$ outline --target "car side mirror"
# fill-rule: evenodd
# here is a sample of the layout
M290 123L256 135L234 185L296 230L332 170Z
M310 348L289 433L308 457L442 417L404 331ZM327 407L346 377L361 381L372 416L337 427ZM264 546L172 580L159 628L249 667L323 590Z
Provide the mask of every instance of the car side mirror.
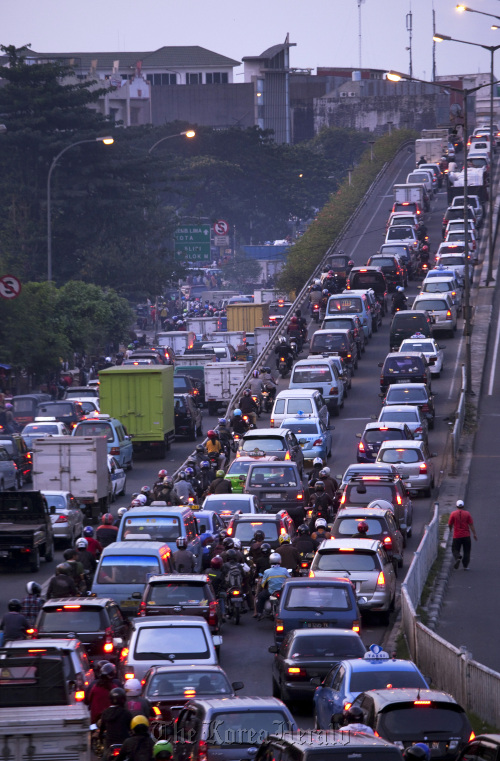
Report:
M383 362L379 362L378 365L378 367L382 368L383 366Z
M231 683L231 685L234 691L236 691L240 690L244 688L244 683L241 681L236 681Z
M277 654L279 649L277 645L272 645L268 647L268 652L276 654L276 652Z

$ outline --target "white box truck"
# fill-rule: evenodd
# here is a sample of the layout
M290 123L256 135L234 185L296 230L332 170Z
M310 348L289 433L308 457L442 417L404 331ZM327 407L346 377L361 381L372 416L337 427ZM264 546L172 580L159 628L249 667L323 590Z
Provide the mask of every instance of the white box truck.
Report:
M422 156L425 158L425 163L439 163L443 156L447 155L448 147L448 138L436 137L438 138L433 138L417 139L415 142L415 162L417 166Z
M107 460L107 441L105 436L60 436L48 437L35 439L33 451L33 489L40 491L69 491L81 505L85 505L85 512L89 519L97 520L99 516L107 511L112 489Z
M233 361L231 362L211 362L205 365L205 398L208 404L208 411L210 415L216 415L219 407L223 405L227 405L232 397L238 390L241 386L251 367L251 363L240 361Z
M393 186L394 202L402 204L405 203L418 203L421 209L424 210L426 206L426 191L423 184L396 184Z

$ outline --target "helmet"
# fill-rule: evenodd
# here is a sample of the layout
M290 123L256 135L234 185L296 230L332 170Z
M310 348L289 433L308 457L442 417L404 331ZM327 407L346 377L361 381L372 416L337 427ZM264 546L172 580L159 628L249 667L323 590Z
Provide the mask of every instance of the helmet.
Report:
M213 569L219 569L223 566L223 560L218 554L211 559L210 564Z
M272 566L276 565L280 565L281 561L281 559L280 555L275 552L272 552L269 558L270 565Z
M282 335L279 339L279 343L283 345L287 344L286 343L286 338L283 336Z
M166 486L171 487L173 486L173 481L172 477L168 476L163 479L163 482Z
M323 289L322 291L322 295L325 296L329 295L329 293L328 289Z
M145 495L148 495L151 491L150 487L146 485L144 485L143 487L142 485L140 492Z
M135 697L141 695L142 689L141 682L137 679L133 678L126 681L124 685L124 689L127 697Z
M102 667L110 662L109 661L105 659L103 659L96 662L94 662L94 666L93 668L95 677L97 678L100 676Z
M228 561L236 561L237 559L237 553L235 549L231 548L229 549L228 549L226 553L226 557Z
M322 470L321 472L325 474L327 476L329 476L331 471L329 467L327 466L325 466Z
M429 749L425 750L422 746L426 744L420 742L419 744L412 746L408 748L404 751L404 756L405 760L412 761L427 761L430 757L430 753Z
M146 727L149 727L149 722L147 718L143 715L138 714L140 715L137 715L132 718L130 726L131 730L133 730L138 726L142 725Z
M117 512L117 516L121 518L124 514L128 512L128 508L126 507L120 507Z
M181 470L179 473L179 480L184 480L186 478L186 474L185 470Z
M60 574L71 575L71 569L70 565L66 562L65 562L58 564L56 567L56 573Z
M216 437L216 434L214 430L212 429L211 429L207 431L207 437L211 438L212 437Z
M144 506L147 502L147 498L145 494L141 493L137 495L136 499L139 503L140 505Z
M143 506L143 502L137 498L133 500L132 501L130 506L133 507L141 507Z
M259 529L254 532L254 536L253 537L254 541L258 541L263 542L265 538L265 532L260 529Z
M319 473L320 478L323 478L327 476L328 474L327 470L324 467Z
M187 476L191 476L194 475L194 470L192 467L188 466L187 468L186 466L185 472Z
M216 473L216 477L219 478L224 478L225 474L224 470L217 470Z
M462 500L458 500L456 503L456 507L459 508L463 508L464 506L464 502Z
M84 537L80 537L82 538L77 539L75 545L78 549L84 549L86 550L88 546L88 541Z
M124 689L120 687L116 687L111 690L109 694L110 700L112 705L125 705L127 697L126 693Z
M167 477L167 471L164 469L160 469L158 473L158 477L159 479L163 479L166 475Z
M202 453L206 452L205 451L205 449L203 445L199 444L196 447L195 451Z
M188 545L188 538L185 536L181 536L176 539L176 546L180 549L185 549Z
M330 269L327 274L331 277L334 276L334 271L331 269Z
M219 426L225 426L227 425L227 421L226 418L220 418L218 421Z
M290 536L286 533L282 534L281 534L279 538L279 543L282 544L286 543L290 543Z
M354 262L351 258L348 262L348 266L354 267L352 266L354 266Z
M429 747L426 743L421 742L417 743L413 746L415 748L422 749L426 755L425 754L426 761L430 761L429 760L431 756Z
M323 462L321 458L317 457L313 459L313 466L320 465L322 466L323 464Z
M210 462L205 460L203 461L202 461L200 466L202 470L203 469L210 469Z
M8 603L8 610L14 612L20 612L22 607L21 601L20 600L16 598L12 598Z
M26 584L27 593L31 595L40 595L42 591L41 587L38 583L34 581L31 581Z
M369 509L371 508L375 508L393 511L393 507L391 503L387 500L377 499L378 500L374 500L368 504L367 508Z
M94 531L93 527L91 526L86 526L85 528L84 526L83 532L84 536L93 537Z
M105 513L102 517L100 522L104 525L111 525L113 522L113 515L110 513Z
M397 286L397 289L396 290L401 293L404 293L404 287L402 286Z
M236 409L235 409L233 414L237 417L242 415L242 411L238 408Z
M359 706L351 706L348 710L346 716L348 723L354 723L363 722L364 718L363 712Z
M251 396L251 390L247 388L247 389L244 390L243 395L246 396L246 397Z
M319 279L315 279L314 281L314 285L321 285L321 280Z
M315 484L315 491L324 491L325 489L324 482L320 480L317 480Z
M266 542L264 542L261 546L260 550L263 555L267 555L271 553L271 546Z
M234 548L234 541L231 537L227 536L223 541L223 545L226 550L228 550Z
M318 518L315 522L315 528L317 529L321 527L322 527L326 529L327 527L327 523L325 519L323 518Z
M293 324L297 324L298 322L298 318L295 316L294 315L291 319L291 323Z
M254 378L258 378L259 377L259 373L258 370L254 370L252 374Z
M155 743L153 750L153 758L166 759L170 758L173 754L173 748L170 742L166 740L160 740Z
M105 662L102 666L100 670L100 674L109 678L114 678L116 675L116 667L113 663L109 662Z
M298 533L303 535L307 535L310 533L309 528L306 524L301 524L298 528Z
M364 534L368 532L369 528L368 522L364 521L360 521L357 526L357 529L360 534Z
M234 541L234 548L237 550L241 550L241 542L240 540L235 538L233 541Z
M63 556L63 558L68 561L74 559L77 554L76 550L73 548L68 548L64 551Z

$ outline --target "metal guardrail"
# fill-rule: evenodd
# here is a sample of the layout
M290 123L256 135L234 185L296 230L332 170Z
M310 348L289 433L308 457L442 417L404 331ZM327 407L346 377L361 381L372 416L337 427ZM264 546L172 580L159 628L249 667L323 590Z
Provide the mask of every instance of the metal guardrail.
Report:
M462 363L462 373L461 386L457 408L455 422L451 434L452 474L456 475L459 452L460 440L464 425L466 404L466 378L465 365Z

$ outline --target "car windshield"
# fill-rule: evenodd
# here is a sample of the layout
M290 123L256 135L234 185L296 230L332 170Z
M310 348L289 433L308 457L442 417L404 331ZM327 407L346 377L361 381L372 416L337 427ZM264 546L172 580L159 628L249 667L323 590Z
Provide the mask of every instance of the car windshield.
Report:
M421 374L423 371L422 363L417 358L403 355L400 356L388 358L385 363L384 370L384 374L393 375L399 375L403 374L406 375Z
M405 350L409 351L413 351L425 353L435 353L435 348L434 344L430 341L421 341L413 343L413 342L404 341L401 347Z
M296 366L293 372L291 383L329 383L331 380L331 369L326 365L318 365L316 366L313 365L309 366Z
M278 710L270 710L252 711L246 707L240 711L230 711L226 709L219 713L213 713L208 733L207 742L209 746L222 746L226 747L237 746L259 746L269 734L273 734L279 731L291 731L286 715Z
M397 669L392 671L386 668L379 668L378 665L374 667L371 663L369 671L352 672L350 680L349 691L358 693L374 689L403 688L426 688L427 686L422 676L416 669L406 670Z
M108 442L113 442L114 438L114 434L112 426L108 423L100 421L90 421L88 422L84 422L77 425L73 432L73 436L106 436Z
M73 404L66 404L58 402L58 403L51 404L47 403L39 406L37 410L37 415L47 417L53 417L57 418L66 417L72 417L74 414L74 409Z
M238 458L233 461L227 472L227 476L232 476L247 475L251 462L247 461L243 461Z
M349 610L351 606L349 595L344 587L330 586L316 586L305 584L289 585L284 607L287 610L314 610L318 609L323 610Z
M297 486L297 474L293 467L284 465L278 466L265 465L260 467L254 467L251 473L250 478L249 486L258 487L275 487L286 486L293 487Z
M162 697L181 696L186 700L203 695L231 695L233 691L224 673L209 671L197 671L172 671L154 674L145 689L145 697L153 701Z
M394 240L413 239L415 236L412 228L400 226L390 227L387 234L387 240Z
M177 659L187 660L208 659L211 654L203 626L165 626L140 627L137 633L134 650L134 655L137 660L169 660L173 662Z
M465 232L464 230L459 231L451 230L447 233L447 240L452 241L463 241ZM469 237L470 239L470 234Z
M331 550L319 551L317 565L315 565L315 570L322 571L370 571L379 570L379 565L375 554L371 552L361 551L340 551L335 549Z
M328 314L335 314L336 312L347 313L362 313L362 302L361 298L351 297L343 298L345 297L335 297L328 300Z
M418 301L418 308L423 310L430 311L448 311L448 306L446 301L438 299L428 298L424 298Z
M63 633L74 632L77 634L84 632L95 632L101 630L101 610L77 605L73 606L66 606L62 605L56 609L46 610L42 611L41 619L37 627L40 632Z
M283 426L297 435L301 434L308 435L314 435L318 434L318 424L314 422L307 423L287 423Z
M427 394L423 388L411 388L407 387L399 388L389 388L386 398L386 402L391 404L406 403L425 403L428 399Z
M32 437L36 437L36 435L57 435L59 432L57 424L29 424L22 431L23 436L30 434Z
M339 518L335 526L334 534L340 537L347 537L356 538L360 536L358 529L358 524L361 522L365 522L368 526L368 530L365 532L367 536L374 537L374 538L378 537L383 533L384 529L381 519L364 516L362 517L354 518Z
M169 541L175 541L180 535L180 521L178 517L165 515L142 515L129 517L128 513L123 523L123 539L127 539L127 535L140 535L141 538L158 542Z
M185 413L186 411L186 407L185 400L181 397L174 397L174 409L175 413Z
M403 410L394 411L389 407L384 409L383 409L379 417L380 422L420 422L418 412L415 410L401 411Z
M264 531L266 542L278 540L278 526L276 522L272 521L253 522L247 521L242 521L237 523L233 536L243 542L252 542L255 531L259 529Z
M178 583L174 582L165 582L161 583L156 583L150 586L146 599L146 604L152 606L200 605L201 604L208 605L208 600L206 596L206 587L205 583L201 582Z
M383 462L394 464L403 463L407 464L414 463L421 461L423 457L420 451L416 449L404 449L400 448L394 449L387 448L382 450L379 455L379 459Z
M363 482L359 484L351 484L347 486L346 493L345 505L367 505L372 501L381 499L386 500L392 503L393 495L391 486L378 483Z
M255 450L259 450L264 452L285 451L287 450L287 446L282 436L271 436L261 437L255 436L245 437L243 440L241 450L247 452L251 452Z
M348 347L347 342L342 335L325 333L323 334L314 334L310 349L311 352L334 352L347 351Z
M425 705L403 704L397 703L388 707L380 714L378 728L381 736L391 737L391 741L426 735L433 733L439 733L439 737L462 735L465 728L465 714L453 706L445 706L437 704Z
M160 572L160 566L159 561L156 557L152 556L118 555L112 555L102 558L99 568L97 580L97 584L115 584L119 585L124 584L145 584L148 580L149 576Z
M333 634L329 631L327 632L322 632L320 636L306 635L300 636L296 636L290 649L290 658L330 658L338 660L362 657L366 651L361 640L357 637Z
M392 429L382 430L379 428L374 429L370 429L365 432L363 437L366 443L373 444L388 440L397 440L405 437L403 431Z

